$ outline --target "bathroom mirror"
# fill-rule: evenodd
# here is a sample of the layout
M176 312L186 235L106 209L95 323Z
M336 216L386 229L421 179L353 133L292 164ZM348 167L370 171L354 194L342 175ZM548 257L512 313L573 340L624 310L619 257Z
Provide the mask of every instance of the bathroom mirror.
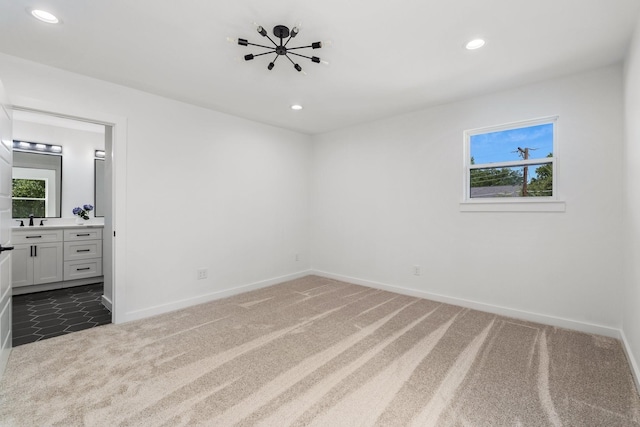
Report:
M104 200L104 173L105 163L104 159L94 159L94 186L95 184L94 193L95 197L94 204L94 213L95 217L104 217L105 204Z
M62 155L18 151L14 150L13 155L12 189L13 201L12 218L25 218L32 214L37 218L61 217L62 169Z

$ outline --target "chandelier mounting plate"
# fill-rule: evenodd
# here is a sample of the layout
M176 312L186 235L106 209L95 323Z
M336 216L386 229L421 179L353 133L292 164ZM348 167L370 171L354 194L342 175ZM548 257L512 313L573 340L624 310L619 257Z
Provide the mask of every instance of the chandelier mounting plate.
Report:
M290 33L290 32L289 28L283 25L276 25L273 29L273 33L275 37L283 39L289 37Z

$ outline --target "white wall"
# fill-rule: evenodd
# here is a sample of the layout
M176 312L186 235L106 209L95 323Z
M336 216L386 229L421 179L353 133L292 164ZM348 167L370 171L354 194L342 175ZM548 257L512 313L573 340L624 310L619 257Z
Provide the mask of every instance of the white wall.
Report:
M616 66L446 105L311 138L307 136L177 102L0 54L0 75L10 95L71 109L105 112L127 118L126 222L126 264L122 286L123 320L137 318L205 300L250 285L297 274L312 266L318 271L396 287L419 294L438 295L534 315L567 321L568 326L592 327L603 334L622 325L622 278L622 68ZM558 180L561 198L567 202L565 213L461 213L463 130L559 114ZM208 280L196 280L196 268L209 268ZM412 265L420 265L424 274L414 277Z
M62 185L62 195L61 218L75 218L71 210L75 207L86 204L94 204L94 166L95 150L104 150L104 133L91 132L48 125L14 120L13 133L14 139L26 141L58 145L63 146ZM94 217L94 212L90 212L90 216Z
M116 267L124 279L116 282L116 312L121 312L120 321L142 317L214 298L248 285L258 285L308 269L309 215L309 179L311 144L308 136L230 116L0 54L0 77L11 97L59 107L61 111L96 111L126 118L126 187L115 187L116 199L126 193L126 211L124 217L116 219L116 230L127 230L116 237L116 250L124 247L126 264L116 255ZM197 268L209 268L208 280L196 280ZM300 261L295 262L295 254L300 254Z
M623 313L623 332L626 338L628 355L636 374L636 380L640 389L640 236L640 65L640 21L639 19L634 39L628 54L625 71L625 126L626 136L624 148L624 203L623 207L624 219L624 246L623 251L625 263L624 276L625 287Z
M451 104L314 137L314 177L312 199L312 266L315 270L376 285L399 287L405 292L428 296L439 295L464 304L614 336L621 323L621 232L622 68L611 67ZM460 212L463 184L463 130L500 124L558 114L558 178L560 197L566 201L566 213L492 213ZM421 266L422 276L413 275L413 265Z

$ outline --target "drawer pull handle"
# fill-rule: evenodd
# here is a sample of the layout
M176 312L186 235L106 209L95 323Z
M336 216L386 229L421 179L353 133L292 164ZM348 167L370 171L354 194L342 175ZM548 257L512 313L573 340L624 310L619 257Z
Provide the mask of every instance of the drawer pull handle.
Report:
M75 252L90 252L90 249L80 249L82 250L78 250Z
M85 267L87 268L77 268L76 271L90 270L90 267Z
M88 233L84 233L86 234L76 234L77 237L89 236L92 234Z
M36 238L42 238L42 236L41 235L37 235L35 236L26 236L27 239Z

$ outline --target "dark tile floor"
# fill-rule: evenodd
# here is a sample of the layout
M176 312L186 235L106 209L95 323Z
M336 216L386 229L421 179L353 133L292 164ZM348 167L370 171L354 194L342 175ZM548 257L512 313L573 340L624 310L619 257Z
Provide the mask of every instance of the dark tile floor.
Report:
M13 347L106 324L111 323L111 313L101 304L101 297L103 293L103 283L98 284L13 296L12 319Z

